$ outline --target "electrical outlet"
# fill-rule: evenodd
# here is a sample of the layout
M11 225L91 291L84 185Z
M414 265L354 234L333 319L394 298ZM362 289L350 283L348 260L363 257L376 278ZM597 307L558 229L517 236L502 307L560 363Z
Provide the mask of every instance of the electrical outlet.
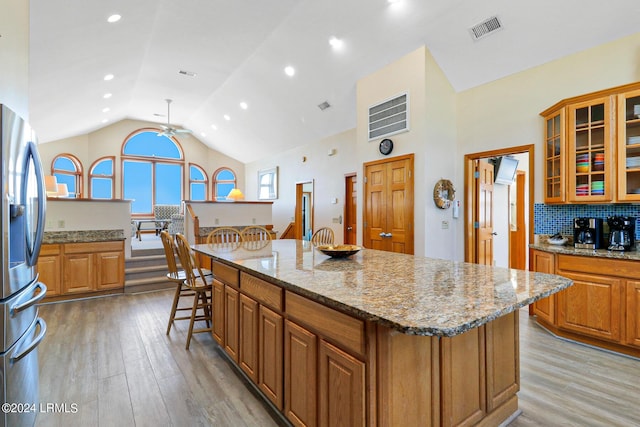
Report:
M444 229L448 229L449 227L449 222L443 220L441 224L441 228Z
M58 220L58 228L65 228L65 221L63 220Z

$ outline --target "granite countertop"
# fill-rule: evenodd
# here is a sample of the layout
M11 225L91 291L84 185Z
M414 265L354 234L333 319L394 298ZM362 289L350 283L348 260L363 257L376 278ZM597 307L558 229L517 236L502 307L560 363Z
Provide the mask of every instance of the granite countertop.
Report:
M116 241L125 240L124 230L120 229L116 229L112 230L86 230L64 231L44 231L43 244L83 243L107 241Z
M553 253L580 256L596 257L600 258L617 259L640 261L640 251L636 249L631 251L610 251L606 249L577 249L572 245L554 245L542 242L538 243L530 244L529 247L537 250Z
M221 248L204 244L194 246L195 250L230 265L305 296L358 317L380 323L408 334L442 336L454 336L486 323L546 296L571 286L572 280L554 275L421 257L367 249L345 259L333 259L314 249L308 242L287 239L272 241L256 252L242 248Z

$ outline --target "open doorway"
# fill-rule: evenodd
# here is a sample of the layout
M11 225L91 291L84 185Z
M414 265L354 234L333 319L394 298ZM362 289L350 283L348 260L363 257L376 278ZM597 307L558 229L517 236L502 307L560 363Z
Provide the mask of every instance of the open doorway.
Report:
M480 242L482 231L479 227L481 217L480 213L491 212L491 260L484 260L485 263L503 267L524 268L528 265L528 244L533 240L533 229L534 181L534 145L525 145L470 154L465 155L465 261L477 263L485 250L479 250L485 243ZM478 178L477 169L480 162L487 162L503 156L511 156L518 159L518 169L520 173L515 175L513 185L503 184L493 186L491 198L482 197L478 190Z
M296 183L296 197L295 220L295 238L302 240L310 240L313 233L313 180L302 182Z

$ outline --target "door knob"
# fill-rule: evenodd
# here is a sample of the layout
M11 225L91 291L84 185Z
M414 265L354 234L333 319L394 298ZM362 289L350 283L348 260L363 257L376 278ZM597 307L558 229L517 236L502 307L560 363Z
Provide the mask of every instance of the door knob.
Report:
M381 237L386 237L386 234L383 232L382 232L378 235Z
M495 236L499 234L497 232L493 232L492 231L491 235Z
M353 228L350 226L348 226L347 229L347 231L352 231Z

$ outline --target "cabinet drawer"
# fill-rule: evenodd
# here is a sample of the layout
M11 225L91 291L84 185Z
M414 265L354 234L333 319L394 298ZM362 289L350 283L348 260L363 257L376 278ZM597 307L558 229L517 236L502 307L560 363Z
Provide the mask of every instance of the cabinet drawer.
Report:
M345 349L361 355L365 353L365 337L364 322L340 312L312 301L289 291L286 291L286 312L290 317L295 318L298 323L308 326L323 336L332 340L340 345Z
M40 256L44 256L59 255L61 250L61 248L59 244L43 244L41 247L40 252Z
M81 253L104 252L120 251L124 250L123 241L108 241L104 242L76 243L68 243L64 245L64 250L66 254L75 253Z
M214 277L222 282L238 287L239 285L239 270L216 261L212 261L212 268Z
M279 311L283 310L282 296L283 292L282 288L250 275L243 272L240 276L240 287L242 291L262 304Z
M640 279L640 262L636 261L619 260L606 258L583 257L579 256L563 255L558 255L558 270L576 271L582 273L592 273L600 275L613 276L635 279Z

